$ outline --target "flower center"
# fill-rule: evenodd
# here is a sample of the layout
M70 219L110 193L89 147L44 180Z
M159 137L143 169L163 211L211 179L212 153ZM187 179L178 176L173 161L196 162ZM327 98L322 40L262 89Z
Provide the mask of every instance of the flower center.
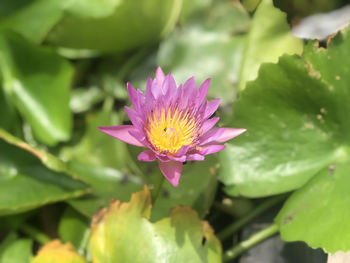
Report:
M181 111L175 108L175 109L168 108L168 109L161 108L156 110L152 111L147 120L146 131L147 136L149 141L157 151L162 152L166 152L174 154L183 146L192 145L195 141L197 137L198 126L195 118L191 115L189 111Z

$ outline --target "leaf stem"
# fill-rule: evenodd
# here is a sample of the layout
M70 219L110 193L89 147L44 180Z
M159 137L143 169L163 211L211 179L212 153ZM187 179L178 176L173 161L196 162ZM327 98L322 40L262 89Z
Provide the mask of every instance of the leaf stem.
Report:
M271 225L254 234L246 240L241 242L236 246L226 251L223 257L223 262L227 262L237 257L250 248L261 242L266 239L279 232L279 226L275 224L271 224Z
M286 196L287 195L278 195L280 196L273 197L268 199L249 212L248 214L234 222L226 228L217 234L217 237L222 241L231 236L234 234L245 225L258 216L270 208L285 200Z
M42 245L43 245L51 241L50 237L49 237L44 233L40 231L32 226L26 223L23 223L19 228L21 232L25 233L26 234Z
M153 188L151 192L152 201L152 205L154 205L158 197L164 181L164 177L163 174L160 173L160 176L156 179L159 179L153 184Z

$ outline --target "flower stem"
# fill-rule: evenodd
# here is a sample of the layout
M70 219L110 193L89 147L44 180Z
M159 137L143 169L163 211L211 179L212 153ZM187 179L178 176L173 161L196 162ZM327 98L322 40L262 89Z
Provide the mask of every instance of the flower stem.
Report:
M158 197L164 181L164 177L163 174L160 173L160 175L157 179L153 185L153 188L151 192L152 201L152 205L154 205Z
M19 227L20 231L26 234L42 245L46 244L46 243L50 242L51 239L45 234L32 226L28 224L24 223Z
M243 241L236 246L231 249L226 251L223 257L223 262L227 262L237 257L250 248L268 238L275 234L279 231L278 225L274 224L271 224L271 225L254 234L250 237L247 240Z
M248 214L234 222L229 226L217 234L217 237L222 241L231 236L234 234L245 225L258 216L270 208L283 201L286 197L286 195L278 195L280 196L273 197L269 199L268 199L259 205L251 211Z

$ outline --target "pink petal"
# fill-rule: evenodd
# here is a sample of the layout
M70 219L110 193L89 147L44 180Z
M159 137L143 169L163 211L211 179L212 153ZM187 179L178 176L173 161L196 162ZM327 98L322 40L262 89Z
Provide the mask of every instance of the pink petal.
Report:
M213 144L219 144L231 139L241 134L246 131L246 129L236 128L214 128L208 132L200 138L200 145Z
M118 139L127 143L130 144L141 147L143 147L145 146L128 132L132 131L137 129L132 125L121 125L119 126L110 126L98 127L100 131Z
M203 134L204 134L215 126L215 125L219 120L221 118L217 117L214 117L205 121L204 122L202 125L201 130Z
M131 84L128 81L127 85L127 89L131 103L135 109L136 110L137 110L141 107L138 106L140 106L139 99L137 91L133 88Z
M226 148L226 146L224 145L207 145L209 146L204 146L200 151L199 149L199 153L202 155L206 155L218 152Z
M226 141L231 139L245 132L246 130L247 129L237 128L218 128L224 130L219 137L218 137L211 143L221 143L226 142Z
M143 125L142 120L139 116L137 112L133 109L127 106L124 106L124 108L129 118L133 125L141 129L143 128Z
M162 67L158 67L155 74L155 79L154 79L157 83L159 87L162 87L163 85L164 79L165 81L165 76L161 68Z
M213 114L218 108L220 103L220 99L218 99L220 98L216 99L207 103L205 111L203 118L206 119L213 115Z
M159 166L162 173L169 182L174 186L178 186L179 180L181 175L182 167L183 164L180 162L175 161L163 162L159 161Z
M207 94L210 83L210 79L206 79L208 80L205 80L199 89L199 94L201 95L199 95L197 103L200 104L203 102Z
M204 161L204 159L205 159L203 155L199 154L189 154L186 159L186 161Z
M152 93L151 86L152 88L152 84L153 82L151 78L148 78L147 80L145 93L146 101L146 102L150 103L150 102L154 101L154 97Z
M154 161L156 158L156 157L153 151L149 150L147 150L142 152L138 155L138 159L139 161L148 162Z

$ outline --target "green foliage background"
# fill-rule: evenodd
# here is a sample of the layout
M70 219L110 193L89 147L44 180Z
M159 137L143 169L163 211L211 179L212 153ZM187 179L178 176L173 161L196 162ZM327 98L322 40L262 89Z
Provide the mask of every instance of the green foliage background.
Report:
M328 11L343 5L343 1L334 1L331 6L320 0L315 10L306 3L302 7L295 1L282 1L186 0L87 0L1 0L0 8L0 263L43 262L125 262L131 258L138 262L144 262L140 255L148 256L146 262L205 262L221 262L222 255L231 244L217 238L213 231L224 230L232 222L248 215L263 201L250 198L264 198L276 195L285 201L274 221L284 241L303 241L313 248L321 248L328 253L350 250L349 137L350 30L346 28L322 47L315 41L304 41L293 36L288 21L311 14L315 11ZM146 183L151 189L161 174L156 163L139 163L136 158L139 150L98 132L97 126L120 125L128 121L122 106L130 104L124 84L129 80L134 87L144 90L147 77L152 76L158 64L166 73L171 72L179 84L194 75L198 86L210 76L209 99L220 97L223 101L217 114L221 117L220 125L247 129L246 133L227 143L227 148L218 155L209 156L204 162L192 162L185 165L179 187L175 188L165 181L158 199L153 205ZM101 207L107 207L113 198L127 203L113 202L110 208L97 212ZM38 254L35 247L48 243ZM234 205L222 204L223 199L230 200ZM48 242L56 237L62 241Z

